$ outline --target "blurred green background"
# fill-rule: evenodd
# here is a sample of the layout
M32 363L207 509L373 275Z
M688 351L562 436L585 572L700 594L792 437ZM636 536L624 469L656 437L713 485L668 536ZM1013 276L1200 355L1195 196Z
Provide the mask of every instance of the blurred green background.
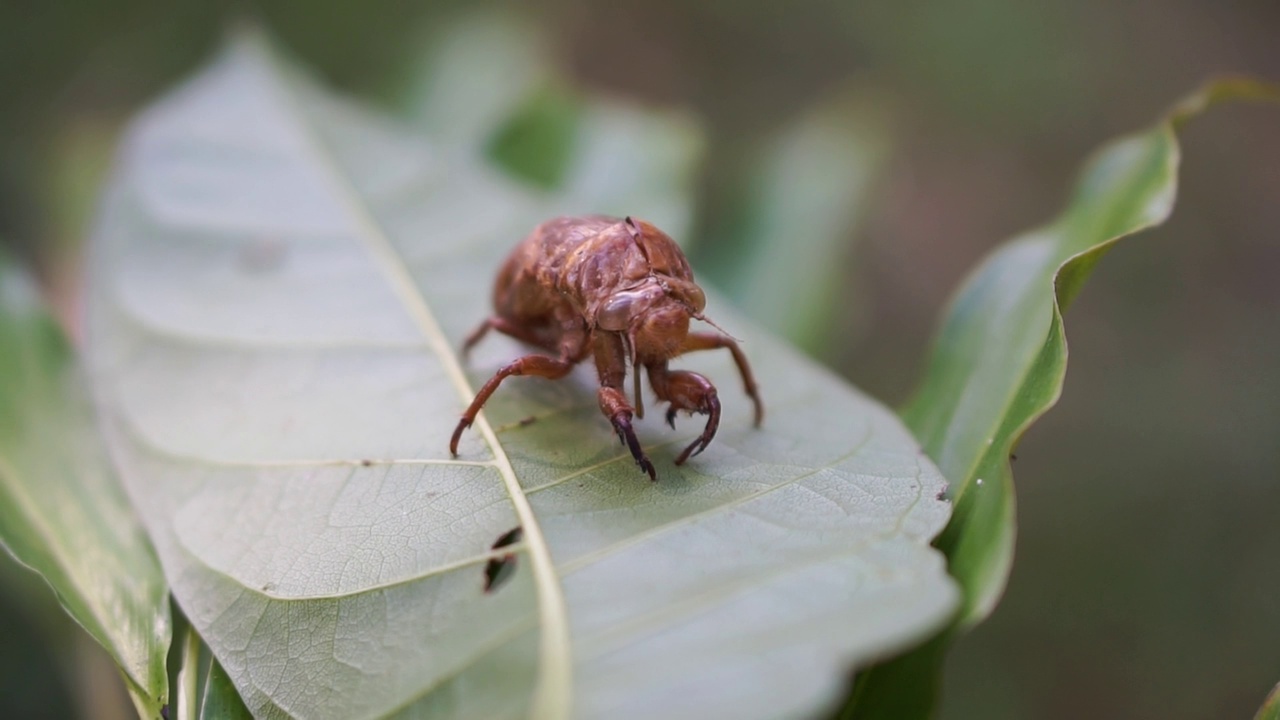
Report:
M935 317L965 272L995 243L1052 217L1084 155L1108 138L1144 125L1210 75L1228 72L1280 79L1280 4L1272 0L1090 0L889 2L681 0L539 0L506 6L547 35L557 69L583 89L691 112L708 133L694 237L684 238L700 277L725 289L764 322L778 326L850 380L893 406L905 399L920 368ZM1007 595L991 620L958 645L949 663L942 718L1249 718L1280 676L1280 232L1280 115L1272 108L1227 108L1196 121L1187 131L1181 197L1171 223L1112 252L1066 319L1072 351L1064 400L1023 441L1014 470L1020 497L1017 559ZM0 239L35 266L59 308L73 323L79 250L118 131L133 111L212 53L232 20L257 16L299 57L335 85L395 112L407 108L429 47L466 3L267 1L257 3L27 2L0 3ZM0 565L0 717L129 717L108 661L59 613L48 591L5 556ZM510 162L557 139L516 129L494 145Z

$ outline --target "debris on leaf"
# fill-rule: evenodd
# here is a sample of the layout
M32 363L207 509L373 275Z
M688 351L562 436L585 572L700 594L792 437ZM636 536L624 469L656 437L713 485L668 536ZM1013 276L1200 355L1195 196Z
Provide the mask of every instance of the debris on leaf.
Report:
M514 574L516 567L516 554L512 552L490 559L486 564L484 573L485 577L484 593L490 593L508 580ZM490 548L496 550L513 545L522 539L523 531L521 526L517 526L500 536Z

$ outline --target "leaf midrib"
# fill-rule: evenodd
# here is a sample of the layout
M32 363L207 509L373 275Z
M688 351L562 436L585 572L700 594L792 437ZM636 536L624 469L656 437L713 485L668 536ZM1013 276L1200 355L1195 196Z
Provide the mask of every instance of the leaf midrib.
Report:
M356 188L341 171L332 154L306 121L306 114L284 80L279 66L265 39L257 36L247 45L272 71L269 79L310 154L324 173L356 225L359 236L443 366L450 381L464 403L469 403L474 392L435 317L394 246ZM523 529L537 595L540 629L538 678L530 709L531 718L567 718L571 713L572 664L566 604L545 537L509 460L485 414L481 412L473 426L484 437L494 456L493 464L499 472Z

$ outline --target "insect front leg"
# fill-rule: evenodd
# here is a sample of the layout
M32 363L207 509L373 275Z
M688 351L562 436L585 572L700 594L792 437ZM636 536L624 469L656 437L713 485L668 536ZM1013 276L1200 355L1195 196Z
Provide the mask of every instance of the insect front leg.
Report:
M627 400L623 387L625 383L627 355L621 336L616 333L602 333L597 334L593 346L601 386L598 392L599 404L602 412L612 424L620 440L629 450L638 466L649 475L650 479L656 481L656 473L651 461L643 451L632 426L631 421L635 413L634 409Z
M745 393L750 397L754 406L754 426L759 427L763 421L764 409L752 371L745 355L735 340L723 334L703 332L691 332L686 337L681 347L681 354L695 351L725 348L730 351L742 379Z
M674 460L677 465L683 464L687 459L702 452L709 444L717 432L721 414L721 407L715 386L705 377L692 371L672 371L664 363L648 365L650 382L658 398L671 403L665 419L674 430L674 419L679 410L709 415L704 431Z
M502 367L482 387L460 420L452 436L449 447L452 455L457 456L457 447L462 434L474 421L481 409L503 380L511 376L531 375L553 380L562 378L569 374L576 363L573 359L565 358L558 359L540 355L529 355L520 358Z

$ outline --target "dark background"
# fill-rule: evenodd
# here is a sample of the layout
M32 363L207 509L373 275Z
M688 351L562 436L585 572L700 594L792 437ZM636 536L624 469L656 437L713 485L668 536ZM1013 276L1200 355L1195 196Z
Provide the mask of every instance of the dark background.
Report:
M1274 108L1224 107L1188 127L1180 201L1169 225L1126 242L1109 256L1067 317L1071 359L1063 401L1027 435L1018 452L1019 544L1009 591L993 618L958 645L949 663L944 718L1249 718L1280 675L1280 229L1280 113ZM751 203L742 178L772 138L816 104L839 94L857 94L883 151L858 220L843 239L845 269L809 350L889 405L904 400L918 374L935 317L962 275L999 241L1050 219L1064 201L1074 172L1090 150L1113 136L1143 127L1181 95L1217 73L1245 73L1280 80L1280 4L1272 0L1047 0L895 1L634 0L541 0L519 6L551 38L559 68L585 88L695 112L709 136L692 257L698 272L723 285ZM117 132L132 112L215 50L230 19L258 15L297 56L336 86L396 111L430 38L463 3L288 1L251 3L2 1L0 5L0 240L34 265L64 312L74 305L77 253ZM46 590L4 558L0 574L0 716L112 718L107 706L120 700L109 663L59 612Z

